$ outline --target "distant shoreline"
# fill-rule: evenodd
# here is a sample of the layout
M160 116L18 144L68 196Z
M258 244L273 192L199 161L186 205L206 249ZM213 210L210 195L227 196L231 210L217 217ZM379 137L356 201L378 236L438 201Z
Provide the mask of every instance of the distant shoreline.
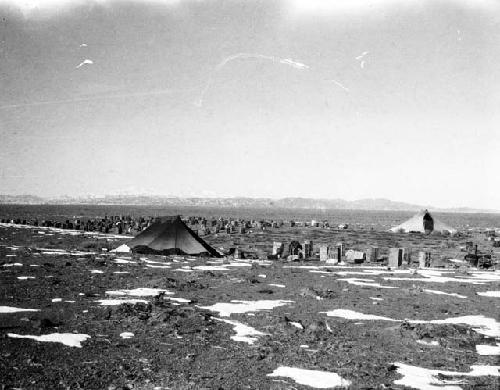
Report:
M113 202L81 201L71 200L59 202L55 201L37 202L14 202L16 201L4 202L0 201L0 206L40 206L63 207L67 206L128 207L139 207L159 209L163 208L196 209L208 209L233 210L238 209L268 211L276 211L285 210L300 212L315 212L319 213L340 211L341 212L391 212L414 213L423 209L426 207L404 208L394 208L340 207L318 207L313 205L289 206L285 206L273 204L251 204L235 202L219 204L210 202L190 203L174 203L146 202L142 203L136 202L127 203ZM449 214L500 214L499 210L488 210L465 208L454 208L446 209L427 207L431 212ZM191 199L204 199L206 198L188 198ZM233 198L224 198L230 200Z

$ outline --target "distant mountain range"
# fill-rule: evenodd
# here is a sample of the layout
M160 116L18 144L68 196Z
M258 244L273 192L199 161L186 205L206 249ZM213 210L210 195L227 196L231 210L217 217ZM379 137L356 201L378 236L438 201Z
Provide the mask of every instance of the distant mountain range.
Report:
M257 208L309 209L326 210L346 210L350 209L359 210L404 211L417 211L423 209L445 212L468 213L499 213L500 211L468 208L450 208L446 209L399 202L381 198L373 199L363 199L351 201L340 199L287 198L276 199L268 198L248 198L244 197L224 198L178 197L143 195L108 195L100 197L91 196L85 197L70 197L66 196L53 198L46 198L30 195L0 195L0 204L19 204L38 205L42 204L57 205L83 204L88 205L134 205L184 207L188 206L192 207Z

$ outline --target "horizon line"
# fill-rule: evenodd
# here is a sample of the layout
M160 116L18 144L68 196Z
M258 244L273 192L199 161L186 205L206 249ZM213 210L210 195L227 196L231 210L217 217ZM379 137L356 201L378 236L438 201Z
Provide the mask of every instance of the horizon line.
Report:
M387 198L380 197L368 198L362 198L351 200L343 198L320 198L301 196L268 197L264 196L257 197L247 196L221 196L199 195L177 195L167 194L163 195L155 194L111 194L95 195L91 194L79 195L56 195L52 196L27 194L0 194L0 197L31 197L40 198L41 201L53 201L66 199L75 201L80 200L92 199L97 200L112 197L124 197L122 198L145 197L171 199L200 199L215 200L219 199L223 200L240 199L278 201L286 199L297 199L315 201L341 201L349 203L353 203L361 201L384 201L394 203L399 203L410 208L396 210L392 209L370 208L365 209L349 208L335 208L327 207L322 209L333 210L362 210L385 211L413 211L417 209L422 210L427 209L436 211L455 210L471 210L471 212L500 213L500 209L490 208L482 208L467 206L460 206L442 207L431 205L416 204L405 201L394 200ZM3 203L0 199L0 205L16 204L23 205L28 205L31 203L15 202ZM118 205L152 206L147 203L139 204L122 204L118 203ZM69 204L88 204L84 202L66 203ZM188 205L191 207L203 207L203 205ZM298 209L308 209L301 207L294 207ZM219 208L225 206L215 206ZM58 203L52 203L54 206ZM113 206L113 203L108 204Z

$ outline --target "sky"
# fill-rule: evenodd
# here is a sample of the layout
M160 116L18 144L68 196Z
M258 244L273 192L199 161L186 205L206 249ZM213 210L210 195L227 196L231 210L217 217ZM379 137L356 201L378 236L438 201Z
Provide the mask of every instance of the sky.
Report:
M359 199L382 198L441 207L467 207L500 209L500 181L497 174L500 163L500 4L493 0L168 0L134 1L0 0L0 194L67 195L140 194L194 196L298 197Z

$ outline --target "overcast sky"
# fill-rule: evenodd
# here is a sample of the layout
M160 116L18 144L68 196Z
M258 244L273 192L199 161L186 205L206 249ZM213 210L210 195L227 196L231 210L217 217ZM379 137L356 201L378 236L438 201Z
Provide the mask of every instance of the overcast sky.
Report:
M0 193L50 196L122 193L142 193L198 196L303 197L356 199L378 197L442 207L463 206L500 209L500 7L487 0L300 0L220 1L216 0L94 1L28 1L0 0Z

